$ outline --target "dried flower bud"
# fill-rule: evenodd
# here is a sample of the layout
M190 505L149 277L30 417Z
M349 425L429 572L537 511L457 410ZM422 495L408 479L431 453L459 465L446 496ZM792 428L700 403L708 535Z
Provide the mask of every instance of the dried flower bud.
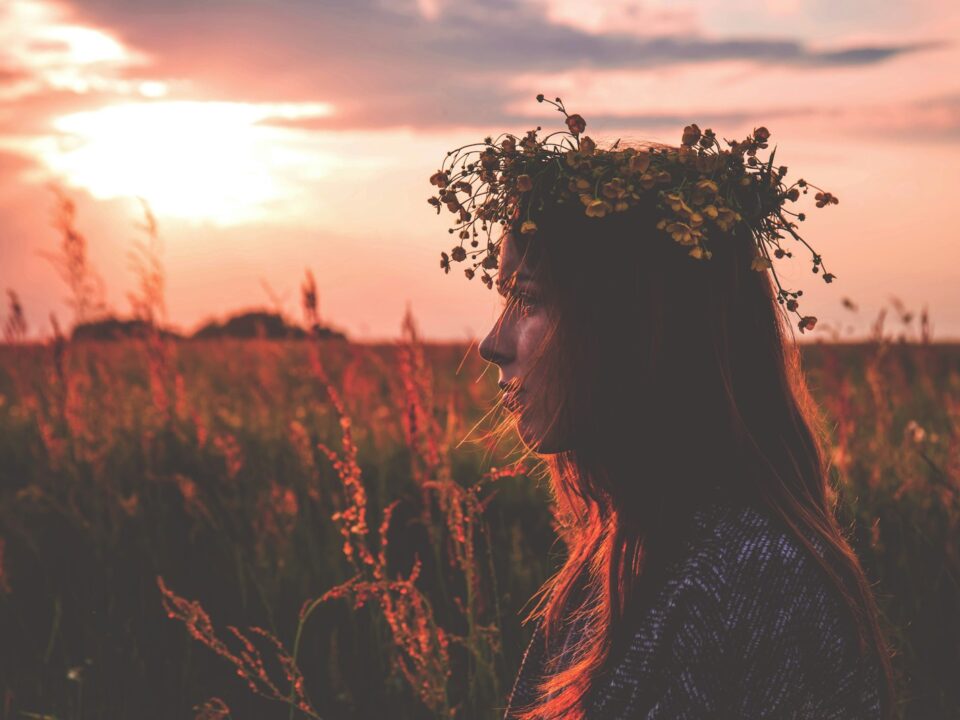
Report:
M802 333L805 330L813 330L816 324L817 320L814 316L805 316L799 321L798 326Z
M681 142L685 146L691 146L697 143L701 136L701 131L697 124L692 124L685 127L683 133Z
M578 135L584 132L586 125L585 121L580 114L574 114L567 117L566 122L570 132L574 135Z

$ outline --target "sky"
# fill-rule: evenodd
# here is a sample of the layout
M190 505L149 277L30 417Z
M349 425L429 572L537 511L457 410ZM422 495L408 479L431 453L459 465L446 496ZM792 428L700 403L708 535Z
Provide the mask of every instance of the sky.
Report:
M566 129L560 112L534 99L541 92L586 118L588 135L604 148L616 140L679 143L684 126L694 122L726 139L742 139L756 127L768 127L778 163L837 196L840 204L809 211L801 232L837 279L829 285L810 273L809 255L797 246L792 266L776 265L783 286L806 290L800 308L820 321L803 339L864 337L884 308L887 328L907 328L890 305L896 301L915 316L926 306L935 339L960 339L960 233L949 211L960 191L960 6L941 0L781 0L611 0L591 6L574 0L499 0L469 3L440 0L85 0L0 0L0 301L13 289L23 305L30 337L50 336L52 312L65 327L73 322L66 287L46 255L59 245L52 182L76 202L76 226L88 238L90 262L105 281L107 303L115 313L127 316L136 279L129 263L145 198L157 217L165 276L167 322L185 332L241 309L271 308L300 321L300 285L308 268L317 279L320 319L359 340L395 339L409 305L425 338L464 341L483 338L500 311L496 293L463 276L461 263L445 275L438 255L457 241L447 232L454 215L438 213L425 202L435 189L428 181L449 150L505 131L520 136L540 124L547 131Z

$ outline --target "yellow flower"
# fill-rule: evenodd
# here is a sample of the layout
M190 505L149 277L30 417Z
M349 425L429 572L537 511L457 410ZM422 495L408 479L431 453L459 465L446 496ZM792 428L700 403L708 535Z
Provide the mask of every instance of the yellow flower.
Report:
M626 193L626 189L621 178L615 177L602 185L602 192L605 197L613 199L621 199Z
M741 220L740 214L726 207L723 207L718 210L718 216L715 220L716 223L721 230L728 231L733 228L733 227L737 221Z
M761 272L772 267L772 263L768 258L758 255L753 258L751 265L751 269Z
M521 226L521 233L526 234L533 233L537 231L537 226L535 222L531 220L526 220Z
M594 199L586 208L586 215L589 217L603 217L612 209L609 203L604 200L598 199Z
M690 250L688 254L692 257L699 259L703 259L707 257L705 249L701 245L697 245Z
M678 193L668 193L666 196L668 203L673 211L679 215L684 216L689 218L693 213L693 210L686 203L683 197Z
M596 148L596 144L589 136L584 136L580 139L579 148L581 152L587 155L591 155L595 152Z
M631 156L628 162L628 168L631 173L645 173L650 166L651 156L648 151L640 151Z
M715 205L706 205L702 210L702 213L712 220L716 219L718 215L718 211Z
M674 212L679 211L683 204L683 200L681 195L677 193L668 193L665 197Z
M716 195L719 191L717 184L711 179L704 178L698 181L695 185L697 189L709 195Z
M666 225L666 230L671 234L674 241L685 245L694 243L695 241L692 230L689 226L684 223L678 222L673 222Z

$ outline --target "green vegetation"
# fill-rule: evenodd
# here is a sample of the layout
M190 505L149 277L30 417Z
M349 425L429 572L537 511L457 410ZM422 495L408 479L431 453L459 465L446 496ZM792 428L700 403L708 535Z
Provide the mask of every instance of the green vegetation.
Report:
M0 347L0 675L5 717L108 718L377 718L387 706L396 718L495 718L531 631L519 624L524 604L559 561L545 487L531 463L511 469L513 443L458 443L481 418L496 394L496 379L471 347L420 344L409 316L397 345L261 339L176 342L157 335L135 340ZM909 717L947 717L960 709L955 669L960 665L960 503L958 425L960 418L960 347L878 340L864 345L819 344L803 348L809 383L834 428L833 466L841 484L844 518L897 636L899 666L910 679Z

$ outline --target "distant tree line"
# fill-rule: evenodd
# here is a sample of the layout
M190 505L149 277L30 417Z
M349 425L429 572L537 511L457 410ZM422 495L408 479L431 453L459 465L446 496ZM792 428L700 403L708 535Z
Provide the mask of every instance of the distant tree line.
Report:
M158 330L165 337L177 340L227 338L303 339L311 336L326 339L346 340L347 336L342 332L317 323L308 329L289 323L280 313L265 311L247 311L230 316L223 322L209 321L189 336L166 329ZM75 326L71 334L71 340L114 340L142 336L151 330L150 322L137 318L125 319L113 317L106 317L81 323Z

